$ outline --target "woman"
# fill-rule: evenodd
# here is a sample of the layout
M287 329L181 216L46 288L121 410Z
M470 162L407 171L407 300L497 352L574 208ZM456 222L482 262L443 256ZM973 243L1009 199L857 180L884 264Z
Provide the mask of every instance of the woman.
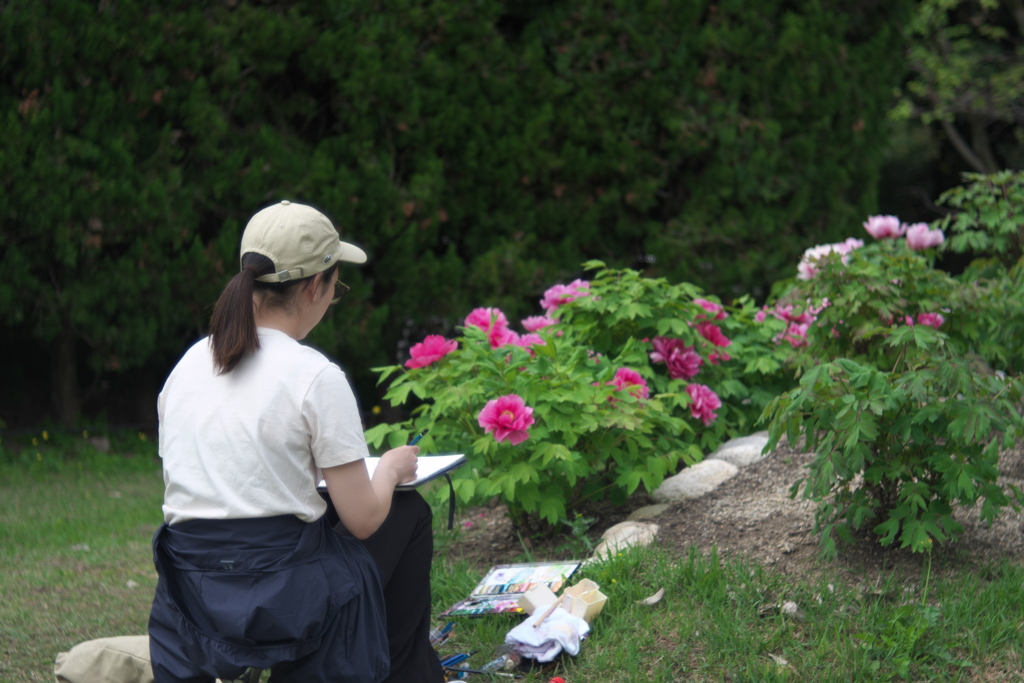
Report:
M239 678L247 667L271 669L273 681L443 681L442 669L429 641L430 609L429 576L432 547L430 508L416 492L395 493L395 485L414 479L418 446L403 446L384 453L371 481L363 461L368 453L355 399L343 372L319 352L299 344L349 288L335 278L339 262L365 263L364 251L340 240L336 228L317 209L285 201L259 211L248 223L241 242L240 272L228 283L214 307L209 336L189 349L172 371L158 399L159 446L165 481L164 524L154 537L154 558L159 576L149 627L155 682ZM322 475L339 522L337 530L330 526L327 504L315 489Z

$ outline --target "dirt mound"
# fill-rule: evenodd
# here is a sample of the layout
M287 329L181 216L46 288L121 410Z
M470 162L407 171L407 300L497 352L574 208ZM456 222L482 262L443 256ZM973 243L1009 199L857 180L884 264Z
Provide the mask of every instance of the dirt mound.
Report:
M740 473L703 498L673 504L657 516L646 520L659 525L658 544L681 557L693 546L705 553L716 547L721 557L747 557L786 575L812 580L824 573L853 583L873 582L895 570L907 570L909 577L918 576L926 555L880 546L874 537L866 535L852 544L841 544L837 560L822 560L817 537L812 534L816 504L809 500L789 498L789 488L803 476L803 469L814 456L782 445L765 460L741 469ZM459 540L448 550L481 567L517 560L528 550L537 559L562 559L585 556L585 543L566 537L544 540L517 537L502 505L466 510L458 517ZM1005 559L1024 562L1024 513L1007 508L992 525L980 521L980 507L956 510L955 517L965 530L958 540L933 550L933 573L945 573L994 565ZM582 513L595 521L586 534L593 544L607 528L626 519L635 509L652 503L646 495L637 495L625 506L598 505ZM1001 484L1024 488L1024 449L1018 448L1001 456Z

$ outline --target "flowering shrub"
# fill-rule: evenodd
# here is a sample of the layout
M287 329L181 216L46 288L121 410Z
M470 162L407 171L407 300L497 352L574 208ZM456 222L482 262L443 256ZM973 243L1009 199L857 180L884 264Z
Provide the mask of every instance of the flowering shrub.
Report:
M838 358L850 358L878 367L891 367L895 357L884 343L894 326L911 324L920 318L930 324L938 321L937 315L950 322L946 329L960 349L969 346L979 339L976 312L984 295L983 289L965 285L946 273L933 267L935 251L915 250L904 237L910 229L895 216L872 216L863 224L866 232L879 235L878 240L866 245L861 240L851 237L842 243L846 248L830 245L810 262L810 268L798 265L797 279L779 288L784 293L770 306L765 307L755 317L760 322L774 321L774 342L788 344L788 361L801 370Z
M596 272L590 283L591 296L581 297L559 313L563 324L571 325L582 342L597 353L614 354L630 340L642 342L625 363L647 377L652 393L671 394L685 392L687 384L702 384L720 400L722 408L709 426L698 434L703 451L713 450L726 437L751 431L768 401L793 383L785 364L792 361L786 350L778 348L772 339L778 329L754 323L758 310L747 296L726 307L705 297L699 289L688 283L671 284L663 279L645 278L630 270L609 270L596 260L585 265Z
M430 452L465 452L468 463L453 475L456 493L465 503L481 503L497 495L507 504L514 523L528 530L542 523L555 524L585 500L606 497L621 503L641 485L651 491L682 464L697 462L728 435L749 427L770 396L753 391L737 379L746 372L763 379L782 368L768 337L753 320L756 309L748 302L728 312L720 303L701 297L696 287L643 278L631 270L609 270L594 261L592 280L551 287L540 302L546 314L525 319L519 333L498 308L479 308L469 313L456 340L428 339L412 348L413 359L403 365L377 369L383 381L391 381L385 399L397 406L418 402L407 422L374 427L366 433L372 446L403 444L417 429L431 428L421 444Z
M478 504L498 495L507 505L516 525L531 529L540 518L553 524L586 498L610 495L621 502L641 484L652 490L685 459L692 463L702 455L689 447L695 427L684 418L687 399L680 395L650 396L638 373L625 374L622 358L605 356L595 361L570 330L561 324L541 330L542 343L528 350L514 344L491 348L489 333L467 324L457 351L432 365L395 374L385 398L398 406L414 395L423 401L406 423L378 426L366 432L369 443L379 446L385 439L393 446L407 441L415 424L431 430L421 443L429 452L464 452L469 462L454 475L454 487L461 501ZM399 371L400 367L382 369L383 378Z
M899 540L902 547L920 551L930 549L932 542L955 538L962 529L952 516L952 505L981 505L982 518L991 520L1011 501L1010 493L997 484L999 449L1011 446L1021 434L1020 404L1023 386L1016 380L975 373L966 360L933 355L942 347L942 334L929 328L896 328L885 344L901 355L892 371L881 370L843 358L811 369L802 377L799 388L783 394L767 408L771 417L770 448L786 433L793 444L803 434L806 449L816 454L805 479L796 482L790 492L795 496L802 486L804 497L819 501L815 527L827 555L836 554L835 537L852 541L852 532L865 526L881 537L883 546ZM1020 490L1011 490L1016 502L1024 502Z
M815 455L805 479L795 483L791 492L819 501L816 526L827 554L835 554L835 537L850 539L854 530L870 527L886 545L896 541L918 552L957 535L961 529L952 516L952 505L982 503L982 517L991 518L1012 501L1024 502L1020 490L1005 491L996 483L999 449L1013 443L1021 432L1021 383L989 366L1003 356L986 334L1005 320L1013 303L990 295L994 285L976 277L955 278L933 267L934 250L945 241L942 230L903 225L893 216L870 217L863 227L879 241L841 254L832 251L816 260L812 278L797 276L783 296L758 317L765 323L775 320L787 326L776 340L803 374L799 386L776 397L764 412L770 423L770 448L786 433L793 444L801 435Z

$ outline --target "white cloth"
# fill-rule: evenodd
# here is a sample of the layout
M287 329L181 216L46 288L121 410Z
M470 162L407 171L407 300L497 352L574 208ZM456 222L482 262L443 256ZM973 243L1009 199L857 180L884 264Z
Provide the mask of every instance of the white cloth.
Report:
M368 455L356 400L343 372L323 355L276 330L259 328L260 349L227 374L216 375L208 339L200 340L187 351L168 377L158 399L159 453L163 460L165 491L163 510L166 523L172 524L191 519L219 519L252 518L292 514L310 523L324 514L327 505L316 491L321 469L355 461Z
M542 662L553 661L563 650L573 657L578 654L582 640L588 635L590 628L586 621L569 613L559 606L535 629L533 625L548 609L539 609L522 623L514 628L506 635L505 642L515 651L526 657Z

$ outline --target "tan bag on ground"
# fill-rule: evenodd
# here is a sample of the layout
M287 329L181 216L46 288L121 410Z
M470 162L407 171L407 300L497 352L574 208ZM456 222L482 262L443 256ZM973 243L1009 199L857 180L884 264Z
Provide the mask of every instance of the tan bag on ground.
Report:
M74 646L69 652L58 653L54 668L57 683L154 683L150 657L149 636L117 636L87 641ZM257 681L260 674L259 670L253 670L246 675ZM217 683L231 683L217 678Z
M57 654L54 670L57 683L153 683L154 679L150 661L149 636L117 636L88 641L76 645L68 652Z

